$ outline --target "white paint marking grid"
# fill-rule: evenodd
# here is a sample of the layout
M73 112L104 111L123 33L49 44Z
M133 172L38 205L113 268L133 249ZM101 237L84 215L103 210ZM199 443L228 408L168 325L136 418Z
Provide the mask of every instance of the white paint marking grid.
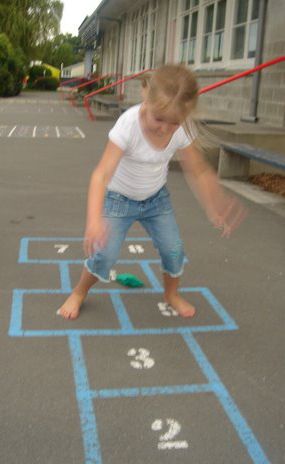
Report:
M2 125L0 128L0 137L17 138L56 138L79 139L84 139L85 135L83 131L77 126L40 126L18 125L14 126L10 125Z

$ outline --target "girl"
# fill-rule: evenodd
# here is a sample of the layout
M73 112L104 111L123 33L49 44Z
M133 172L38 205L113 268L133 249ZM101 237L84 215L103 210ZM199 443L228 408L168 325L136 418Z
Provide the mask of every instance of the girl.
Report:
M151 237L161 257L164 286L164 300L170 305L183 317L193 317L196 309L178 293L179 279L183 271L184 250L166 186L168 163L176 151L180 152L182 166L187 178L211 222L217 227L222 228L222 236L228 236L236 228L243 218L244 210L238 201L225 193L218 183L217 177L196 147L195 132L189 117L196 105L198 96L198 86L195 78L191 71L182 65L165 65L155 71L150 78L143 83L143 103L132 107L123 114L109 133L109 140L102 157L91 178L88 195L87 216L84 243L84 250L87 258L79 281L72 292L58 312L65 319L74 319L78 317L81 306L89 290L98 280L108 282L110 269L118 258L121 246L130 227L135 221L139 221Z

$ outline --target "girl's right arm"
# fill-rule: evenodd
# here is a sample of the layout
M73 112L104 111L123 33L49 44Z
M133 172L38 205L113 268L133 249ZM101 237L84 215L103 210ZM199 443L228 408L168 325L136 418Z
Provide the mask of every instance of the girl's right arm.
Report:
M107 144L101 159L98 165L91 176L88 193L86 224L84 242L84 251L87 257L93 253L96 246L101 247L104 245L107 239L107 228L102 216L104 202L105 190L117 167L121 159L123 152L118 146L109 140Z

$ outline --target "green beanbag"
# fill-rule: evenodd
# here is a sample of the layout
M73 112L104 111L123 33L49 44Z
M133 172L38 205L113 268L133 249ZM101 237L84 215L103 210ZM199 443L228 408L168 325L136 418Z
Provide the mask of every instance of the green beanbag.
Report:
M116 281L122 285L129 287L135 288L138 287L143 287L144 285L144 283L134 275L127 273L123 273L125 274L118 274L116 278Z

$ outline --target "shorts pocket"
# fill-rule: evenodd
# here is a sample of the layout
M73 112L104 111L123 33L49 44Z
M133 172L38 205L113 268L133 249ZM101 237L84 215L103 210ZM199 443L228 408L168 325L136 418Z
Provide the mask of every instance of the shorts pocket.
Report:
M156 200L156 206L158 214L164 214L172 212L172 206L170 198L170 195L166 187L163 187L160 192Z
M104 204L104 216L107 217L125 217L128 215L129 207L129 203L128 198L123 196L118 193L110 191L108 191L105 197Z

